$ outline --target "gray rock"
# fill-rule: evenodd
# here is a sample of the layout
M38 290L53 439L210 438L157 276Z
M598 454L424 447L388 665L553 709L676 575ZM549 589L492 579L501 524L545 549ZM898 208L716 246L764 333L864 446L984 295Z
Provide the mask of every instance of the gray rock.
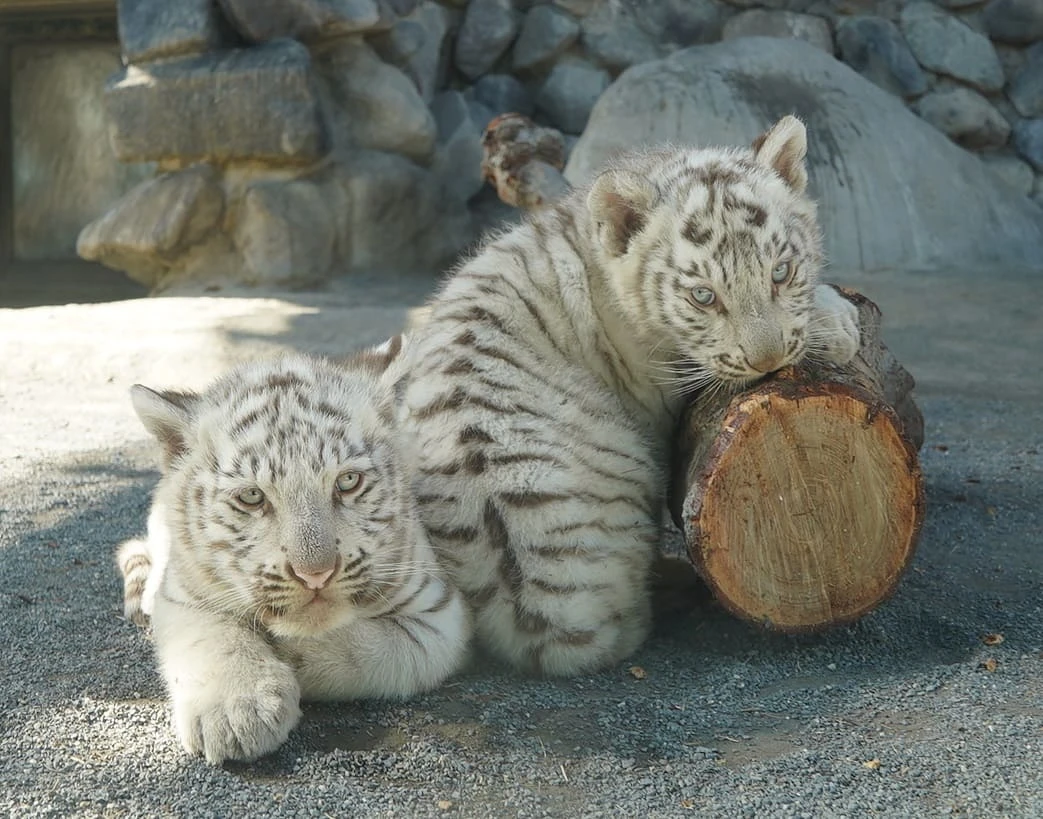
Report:
M999 43L993 43L1005 75L1008 84L1014 80L1024 67L1027 61L1027 55L1030 49Z
M541 5L533 8L526 14L513 50L513 66L515 70L523 71L537 68L552 61L566 51L579 36L580 26L573 17L551 5Z
M1012 189L1025 196L1029 196L1032 192L1035 175L1030 165L1014 156L986 154L982 158L983 163L999 178Z
M334 169L332 181L344 198L342 207L336 211L342 232L339 242L345 266L351 269L400 273L412 270L431 270L442 266L473 239L469 214L457 202L447 199L440 178L397 154L366 151L350 155Z
M969 88L955 87L932 92L921 98L914 107L919 115L959 144L973 150L1001 147L1005 144L1010 134L1010 124L984 97Z
M552 4L578 17L582 17L590 13L599 0L552 0Z
M483 158L482 137L484 126L478 124L472 117L472 110L461 91L450 90L438 94L432 102L431 109L438 126L438 146L432 169L436 176L442 180L448 197L463 203L480 190L484 184L481 172L481 163Z
M465 95L471 119L483 134L488 124L497 114L487 106L473 98L473 95Z
M1001 42L1027 44L1043 38L1043 3L1038 0L993 0L984 9L982 20L985 30L991 38Z
M316 69L327 82L333 105L328 113L335 139L346 148L389 151L402 154L422 163L428 162L433 153L437 132L434 118L411 80L401 70L381 61L366 43L357 38L347 38L316 56Z
M988 38L972 29L964 23L929 2L915 2L905 7L900 18L901 28L914 55L925 68L962 80L985 92L999 91L1004 85L1003 70L995 50Z
M421 51L427 40L427 34L422 25L412 20L398 20L388 31L379 33L368 38L368 42L382 60L399 68L407 68L411 59Z
M1043 172L1043 117L1020 121L1013 127L1013 144L1019 154L1023 157L1034 167L1037 172Z
M455 64L464 75L473 80L488 72L496 63L510 45L518 30L518 17L509 0L471 0L464 15L463 22L457 37L455 51Z
M233 238L235 247L241 257L240 280L250 285L273 284L311 284L327 279L333 270L336 238L335 217L328 194L317 185L307 180L257 182L247 187L237 209L236 222Z
M583 132L594 104L611 82L609 73L580 59L567 59L557 64L546 79L536 98L537 108L549 117L552 123L564 133L577 134Z
M217 0L228 19L242 36L249 41L257 43L288 37L307 42L323 38L340 36L389 28L393 22L391 8L382 0Z
M438 140L441 144L448 141L460 131L470 129L475 136L480 136L481 130L471 119L465 94L457 90L447 90L437 94L432 101L430 108L437 127Z
M388 0L388 4L395 15L402 17L412 14L419 5L419 0Z
M531 116L535 109L535 105L531 92L519 81L510 75L494 74L484 76L476 82L468 92L469 96L489 110L495 116L511 112Z
M901 97L914 97L925 93L928 87L927 76L916 60L897 26L890 21L879 17L866 16L845 19L837 24L836 43L841 59L865 77L882 88Z
M201 57L167 61L150 65L147 72L131 65L108 82L104 96L113 152L124 163L166 159L227 161L253 158L273 162L310 162L325 154L326 138L310 79L310 58L304 46L292 41L284 40L248 49L213 53Z
M430 102L438 89L444 87L450 64L447 36L451 28L452 12L448 9L432 0L424 0L409 17L407 21L419 25L425 33L424 40L420 47L410 58L404 69L413 81L425 102Z
M1043 42L1028 50L1028 58L1025 64L1008 89L1007 96L1019 114L1024 117L1031 118L1043 116Z
M762 36L781 38L793 38L803 40L821 49L830 55L834 54L834 43L829 24L825 19L812 15L802 14L781 10L750 9L730 18L724 25L722 39L727 40L743 37Z
M631 3L607 0L598 5L581 23L581 43L588 53L605 66L614 69L623 69L630 66L657 59L664 54L660 39L642 29Z
M938 5L942 6L949 9L963 9L972 6L979 5L983 0L938 0Z
M212 0L185 0L175 3L168 0L120 0L117 4L117 20L122 53L128 62L135 63L168 57L202 53L222 46L225 40L222 29L223 20Z
M786 10L800 12L805 12L815 4L815 0L727 0L729 5L740 9L765 8L776 10ZM839 13L854 13L851 7L864 0L833 0L833 4Z
M583 184L618 151L651 143L671 142L704 145L747 145L781 115L796 113L808 124L810 189L819 203L827 253L835 270L874 270L905 267L941 268L992 263L1035 266L1043 256L1043 223L1035 206L1012 193L973 155L960 148L906 108L903 103L820 50L798 40L746 38L682 50L669 58L628 70L601 96L566 167L566 176L572 184Z
M682 47L718 41L721 37L725 13L721 5L713 0L655 0L655 2L641 6L639 23L645 31L651 34L660 42Z
M150 287L155 286L179 256L211 234L218 225L224 206L224 194L216 173L209 165L197 165L184 170L165 173L141 183L119 200L100 218L84 227L78 238L77 252L81 257L126 272L129 277Z

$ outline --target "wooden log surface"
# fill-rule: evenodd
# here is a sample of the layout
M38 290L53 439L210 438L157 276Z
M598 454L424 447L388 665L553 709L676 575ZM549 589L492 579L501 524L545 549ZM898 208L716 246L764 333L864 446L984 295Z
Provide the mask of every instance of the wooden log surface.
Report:
M482 171L483 178L495 187L499 198L507 204L524 209L538 208L563 196L570 189L561 172L565 164L565 142L561 133L553 129L537 125L523 115L508 113L491 120L484 133Z
M923 440L923 419L911 396L913 380L880 339L880 311L873 302L853 291L840 291L858 307L862 340L858 356L844 367L809 360L776 373L734 397L707 395L695 398L686 411L678 434L670 501L672 516L683 531L691 560L720 603L739 617L784 632L811 631L852 621L867 613L892 594L913 553L924 514L923 482L917 454Z
M840 291L858 307L862 340L858 356L844 367L808 360L768 377L739 395L704 394L691 400L677 433L669 501L671 514L683 533L689 558L718 601L737 616L771 629L789 632L811 631L857 620L892 595L913 554L924 515L923 480L916 455L923 441L923 418L912 397L913 379L890 352L880 337L881 314L876 305L859 293ZM483 140L483 173L506 203L528 209L545 206L569 189L560 172L565 160L562 136L517 114L506 114L490 123Z

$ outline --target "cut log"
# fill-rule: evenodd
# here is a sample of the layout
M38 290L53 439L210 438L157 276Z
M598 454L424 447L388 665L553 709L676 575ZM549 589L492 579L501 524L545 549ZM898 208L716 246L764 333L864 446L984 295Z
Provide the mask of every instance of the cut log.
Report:
M534 209L550 203L565 195L570 187L561 172L565 165L565 142L561 133L553 129L537 125L525 116L509 112L490 121L483 135L482 177L494 186L500 199L510 205L524 209Z
M923 419L911 396L913 380L880 340L880 310L867 298L851 291L840 291L860 309L861 352L845 367L808 361L777 373L735 397L702 396L694 400L685 413L678 436L670 505L675 522L683 529L690 559L719 602L738 617L784 632L811 631L850 622L866 614L892 594L913 553L923 519L924 495L917 453L923 441Z

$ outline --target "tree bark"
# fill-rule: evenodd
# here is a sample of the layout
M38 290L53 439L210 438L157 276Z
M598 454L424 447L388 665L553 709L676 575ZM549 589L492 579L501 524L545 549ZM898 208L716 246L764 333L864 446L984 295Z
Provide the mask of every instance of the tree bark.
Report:
M917 453L923 441L923 419L910 394L915 382L880 340L880 311L872 301L852 291L840 291L859 308L862 343L858 356L845 367L811 361L780 371L736 396L698 396L686 410L677 438L670 506L675 521L683 531L690 559L719 602L739 617L781 632L803 632L850 622L866 614L892 594L913 553L924 515L923 483Z

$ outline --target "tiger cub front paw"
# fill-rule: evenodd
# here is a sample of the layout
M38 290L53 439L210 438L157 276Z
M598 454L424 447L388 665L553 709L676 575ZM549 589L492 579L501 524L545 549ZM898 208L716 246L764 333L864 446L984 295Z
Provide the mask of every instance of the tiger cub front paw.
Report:
M218 765L227 760L252 761L273 751L283 744L300 719L300 688L293 671L282 663L273 662L269 667L254 670L254 677L216 679L214 688L173 691L174 727L183 747L191 754L201 755L212 764Z
M816 287L815 294L815 307L809 335L810 339L809 349L814 356L836 364L843 365L851 361L858 352L861 339L859 327L858 309L852 302L845 298L831 286L823 284Z

